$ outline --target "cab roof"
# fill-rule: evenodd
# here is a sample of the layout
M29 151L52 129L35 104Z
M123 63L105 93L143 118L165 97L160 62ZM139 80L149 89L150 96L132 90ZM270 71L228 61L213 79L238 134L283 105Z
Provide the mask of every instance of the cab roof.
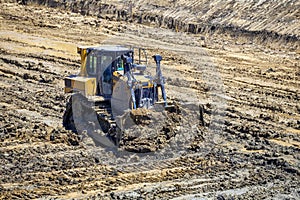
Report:
M127 47L119 45L102 45L100 46L80 46L77 48L92 50L100 51L111 52L128 51L132 50L131 49Z

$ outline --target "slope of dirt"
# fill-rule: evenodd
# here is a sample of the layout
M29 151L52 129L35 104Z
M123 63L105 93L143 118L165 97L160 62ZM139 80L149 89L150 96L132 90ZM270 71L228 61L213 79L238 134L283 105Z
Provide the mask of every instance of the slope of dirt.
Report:
M125 21L148 25L155 27L161 27L183 32L217 35L222 34L235 39L239 38L243 43L246 40L256 43L262 43L274 47L274 43L277 45L290 45L293 49L299 48L300 30L300 4L298 0L278 1L255 1L251 0L247 1L239 1L231 0L226 2L217 0L213 1L206 0L202 1L192 0L175 0L163 1L159 0L143 1L126 1L116 0L100 1L90 0L86 1L80 0L63 1L51 0L28 1L52 7L58 7L80 13L84 15L96 16L103 19L118 21Z
M231 199L299 199L300 195L300 137L300 69L299 30L298 1L287 1L277 4L270 1L237 1L233 4L221 4L219 0L204 6L205 0L197 6L211 10L202 14L204 22L214 22L211 18L215 17L215 22L222 26L232 24L241 29L251 31L251 37L260 41L260 31L265 30L279 34L278 37L293 37L287 43L267 35L264 43L256 43L237 30L237 34L233 37L221 31L213 35L209 32L196 32L199 34L188 34L167 29L149 24L121 21L107 17L85 16L60 7L60 1L39 1L41 3L61 8L52 8L34 4L24 6L14 3L5 3L1 0L0 21L0 163L0 199L65 198L85 199L89 198L112 199ZM171 139L169 145L156 152L147 154L130 153L125 151L95 147L89 138L82 139L61 127L62 117L67 97L63 93L63 77L78 72L80 59L76 52L76 45L97 45L101 43L110 44L130 44L147 48L149 55L159 53L164 57L162 69L167 81L167 91L169 99L181 102L184 106L185 119L178 122L177 128L190 123L190 131L182 132ZM136 2L132 11L163 9L159 13L163 15L180 16L188 10L197 13L196 1L175 1L175 9L171 3L163 5L162 1ZM223 11L230 8L241 9L242 4L250 20L248 24L238 20L244 17L232 18ZM204 105L205 126L198 127L197 111L193 114L195 102ZM279 21L278 7L282 9L282 15L289 16L284 22ZM107 1L113 6L117 1ZM182 8L182 12L177 11L178 5ZM193 18L200 24L199 18Z

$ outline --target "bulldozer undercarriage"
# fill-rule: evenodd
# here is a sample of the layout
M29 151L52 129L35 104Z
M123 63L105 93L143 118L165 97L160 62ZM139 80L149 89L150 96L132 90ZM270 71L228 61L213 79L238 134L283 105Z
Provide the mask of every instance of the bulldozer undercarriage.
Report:
M81 135L87 135L92 138L96 146L111 147L118 147L127 151L143 153L155 151L163 147L170 139L176 135L176 126L179 126L181 116L180 113L180 109L178 105L171 106L166 109L162 105L157 105L150 109L140 108L133 110L127 110L120 116L113 116L113 110L110 101L90 101L84 96L79 93L70 96L63 118L63 125L68 129Z

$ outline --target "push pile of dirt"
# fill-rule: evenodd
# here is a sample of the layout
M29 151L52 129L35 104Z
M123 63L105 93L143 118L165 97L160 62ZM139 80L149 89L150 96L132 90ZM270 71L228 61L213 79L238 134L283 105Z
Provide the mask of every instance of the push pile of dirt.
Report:
M157 150L165 147L175 135L179 132L179 128L182 123L182 117L179 112L181 108L177 107L174 112L171 112L163 110L159 112L157 111L147 109L140 109L131 111L130 118L133 123L124 129L124 131L120 147L125 149L126 151L143 153L148 152L153 152ZM128 124L131 122L124 122Z

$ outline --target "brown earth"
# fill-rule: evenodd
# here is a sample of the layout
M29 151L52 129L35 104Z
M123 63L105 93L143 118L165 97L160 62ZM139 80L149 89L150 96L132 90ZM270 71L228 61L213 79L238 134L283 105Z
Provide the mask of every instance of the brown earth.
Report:
M120 1L69 1L65 4L60 1L33 1L41 3L24 6L11 1L1 1L0 20L0 111L0 199L61 198L140 199L300 199L300 136L300 82L299 1L227 1L179 1L138 1L130 5ZM167 137L169 144L152 153L142 154L95 147L88 137L83 139L62 127L62 118L67 97L63 92L63 77L78 72L80 59L76 52L76 45L97 45L104 44L129 44L147 48L149 56L159 52L164 57L162 69L167 81L167 92L170 100L181 102L183 106L180 120L173 129L181 130L178 134ZM200 103L204 106L205 126L200 126L196 105Z

